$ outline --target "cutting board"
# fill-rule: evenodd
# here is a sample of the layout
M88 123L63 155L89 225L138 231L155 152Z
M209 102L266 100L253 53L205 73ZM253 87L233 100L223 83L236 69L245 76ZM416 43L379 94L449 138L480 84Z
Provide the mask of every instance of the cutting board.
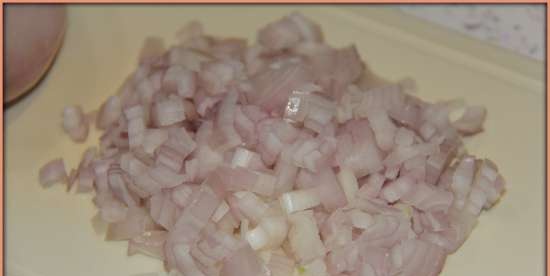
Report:
M189 20L196 19L203 22L208 33L225 36L242 36L253 40L257 28L296 9L320 23L324 29L326 40L334 46L344 46L354 42L362 56L379 75L391 80L412 77L418 82L419 96L431 100L462 98L468 103L485 105L489 111L484 133L467 140L469 152L495 160L507 182L507 191L500 203L480 217L479 224L462 248L448 258L442 276L483 275L515 276L520 275L543 275L544 145L544 90L543 65L419 21L390 8L381 6L268 6L98 5L75 5L68 8L68 27L64 44L54 65L48 75L32 94L5 111L5 163L6 267L9 276L84 276L113 275L122 276L162 270L161 262L141 256L127 257L125 242L106 242L93 231L90 220L95 213L90 196L67 194L61 185L45 190L38 185L38 170L46 162L57 157L64 157L68 168L75 167L86 146L97 144L98 133L93 132L85 144L73 144L61 129L61 112L64 105L79 104L87 111L94 110L121 85L123 80L136 65L136 59L143 40L149 36L158 36L166 39L167 44L174 42L174 33Z

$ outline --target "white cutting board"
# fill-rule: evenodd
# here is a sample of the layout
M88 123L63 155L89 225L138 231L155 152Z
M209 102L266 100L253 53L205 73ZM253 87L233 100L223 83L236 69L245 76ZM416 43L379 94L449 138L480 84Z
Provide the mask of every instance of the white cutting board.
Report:
M543 139L544 93L543 64L524 60L511 54L423 24L402 14L379 7L373 9L365 6L219 6L79 5L69 7L69 20L65 43L49 75L33 93L6 111L6 180L5 185L6 213L6 267L9 276L70 276L125 275L162 270L160 262L140 256L127 258L125 243L104 241L91 229L90 218L96 213L88 196L67 194L61 185L48 190L41 189L37 179L40 166L55 157L63 156L69 168L75 167L85 146L72 144L60 129L61 110L65 105L80 104L87 110L95 109L108 95L113 94L135 65L138 51L145 36L154 35L173 41L175 31L190 19L199 19L204 23L208 32L216 35L253 37L258 27L293 10L300 10L323 25L326 38L332 45L339 46L355 43L362 56L376 72L385 77L394 80L409 76L417 80L421 96L428 99L464 98L468 103L484 104L489 112L484 133L469 141L471 151L477 155L489 157L497 163L508 184L504 198L494 209L482 215L478 226L463 247L448 259L442 275L447 276L480 275L543 275L543 202L544 194ZM88 145L96 144L97 132L88 139Z

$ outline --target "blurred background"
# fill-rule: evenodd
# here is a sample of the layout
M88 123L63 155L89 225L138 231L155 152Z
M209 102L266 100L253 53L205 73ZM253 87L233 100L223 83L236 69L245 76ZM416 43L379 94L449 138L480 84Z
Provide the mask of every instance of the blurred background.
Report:
M545 6L536 4L528 5L479 5L400 5L399 9L406 13L427 21L459 32L469 36L498 46L537 60L543 60L545 56Z

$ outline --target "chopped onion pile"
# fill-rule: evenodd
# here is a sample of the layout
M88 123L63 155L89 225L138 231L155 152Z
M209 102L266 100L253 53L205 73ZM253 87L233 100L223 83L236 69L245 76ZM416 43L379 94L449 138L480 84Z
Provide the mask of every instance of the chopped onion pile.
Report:
M230 276L347 275L351 276L416 275L439 275L446 258L463 244L475 225L481 211L491 208L504 192L504 181L493 162L465 153L462 136L478 133L486 116L485 108L477 106L466 107L462 117L453 122L448 115L457 108L457 101L428 103L409 93L415 90L414 82L408 80L392 83L380 81L369 72L354 46L333 48L324 43L320 27L296 12L259 29L257 44L249 47L244 39L207 37L197 22L190 23L178 33L179 43L165 51L162 43L155 39L147 40L137 69L129 77L120 91L105 101L96 117L97 127L103 131L98 147L87 149L79 166L68 177L62 159L51 161L40 172L40 181L45 187L57 182L67 182L79 192L93 192L98 214L94 221L107 223L107 240L128 240L128 255L139 253L163 260L170 275L203 276ZM73 140L82 141L88 133L87 120L79 107L68 107L64 112L63 127Z

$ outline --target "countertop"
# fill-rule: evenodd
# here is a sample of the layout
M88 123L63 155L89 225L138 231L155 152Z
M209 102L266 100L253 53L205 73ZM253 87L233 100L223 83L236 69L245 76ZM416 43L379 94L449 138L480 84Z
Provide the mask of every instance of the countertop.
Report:
M541 4L518 4L510 5L480 4L458 5L454 4L448 5L416 5L400 5L399 9L404 12L433 23L459 32L466 35L509 50L524 56L541 61L545 61L545 6Z

